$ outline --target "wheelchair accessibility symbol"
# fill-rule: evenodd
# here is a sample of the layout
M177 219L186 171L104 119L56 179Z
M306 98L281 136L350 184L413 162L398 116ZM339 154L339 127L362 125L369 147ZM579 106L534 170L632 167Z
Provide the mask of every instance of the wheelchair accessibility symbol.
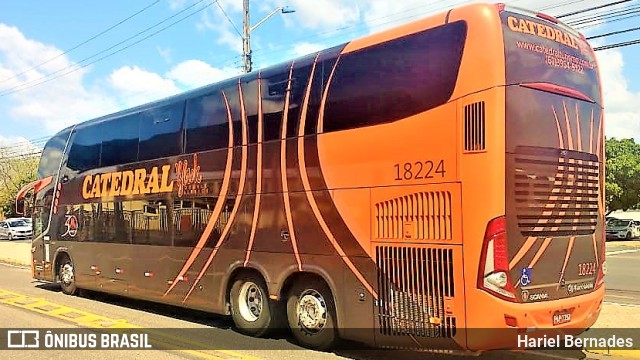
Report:
M531 276L531 268L524 268L521 270L520 285L523 286L527 286L532 283Z

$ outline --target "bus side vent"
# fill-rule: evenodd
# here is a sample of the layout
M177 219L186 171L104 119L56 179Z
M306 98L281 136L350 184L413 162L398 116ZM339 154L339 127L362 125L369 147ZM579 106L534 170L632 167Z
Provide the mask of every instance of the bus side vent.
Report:
M456 335L456 318L445 309L445 300L451 300L454 295L453 250L438 248L419 248L380 246L375 249L378 268L378 281L379 297L377 305L379 324L379 330L381 334L394 336L411 336L435 338L450 338Z
M407 240L418 239L425 239L448 240L452 239L452 230L451 193L447 191L433 191L431 192L421 192L412 194L386 201L380 202L375 205L374 233L376 239L403 239Z
M464 150L468 152L481 151L487 150L486 149L485 112L485 102L481 101L464 106Z

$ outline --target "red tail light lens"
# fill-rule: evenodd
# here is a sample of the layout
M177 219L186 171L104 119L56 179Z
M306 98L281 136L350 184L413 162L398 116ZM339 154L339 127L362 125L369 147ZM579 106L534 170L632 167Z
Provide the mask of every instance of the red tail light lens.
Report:
M478 273L478 288L482 289L502 299L515 302L514 288L510 278L506 229L506 220L503 215L490 221L487 225L482 250Z

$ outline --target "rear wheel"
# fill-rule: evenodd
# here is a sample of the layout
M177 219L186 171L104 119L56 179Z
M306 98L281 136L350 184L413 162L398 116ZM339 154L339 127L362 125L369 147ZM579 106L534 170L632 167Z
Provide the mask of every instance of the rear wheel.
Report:
M632 238L631 232L627 232L626 237L625 235L626 240L631 240Z
M294 336L300 344L306 347L321 350L326 350L330 348L337 342L338 338L336 330L336 320L334 301L330 290L324 282L317 279L312 279L307 281L300 281L294 285L289 292L287 304L287 314L289 325Z
M8 241L12 241L13 239L13 237L11 233L9 233L8 236Z
M267 334L279 326L282 313L278 308L278 303L270 300L267 288L263 279L257 275L249 274L245 274L237 278L234 282L230 292L232 318L238 330L248 335L259 337Z
M74 295L77 293L77 289L75 279L75 270L71 259L67 256L65 254L59 263L59 270L58 274L60 281L62 292L68 295Z

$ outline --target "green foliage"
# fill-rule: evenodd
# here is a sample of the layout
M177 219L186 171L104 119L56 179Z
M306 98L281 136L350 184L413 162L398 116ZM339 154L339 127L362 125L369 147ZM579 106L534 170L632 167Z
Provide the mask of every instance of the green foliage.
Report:
M606 181L605 186L607 211L623 210L634 209L640 207L640 144L636 144L635 139L619 139L611 138L606 141L605 151L606 153Z
M9 149L0 149L0 212L6 217L10 217L15 216L15 199L18 191L25 185L35 180L37 175L37 169L39 158L31 156L21 156L17 155Z

